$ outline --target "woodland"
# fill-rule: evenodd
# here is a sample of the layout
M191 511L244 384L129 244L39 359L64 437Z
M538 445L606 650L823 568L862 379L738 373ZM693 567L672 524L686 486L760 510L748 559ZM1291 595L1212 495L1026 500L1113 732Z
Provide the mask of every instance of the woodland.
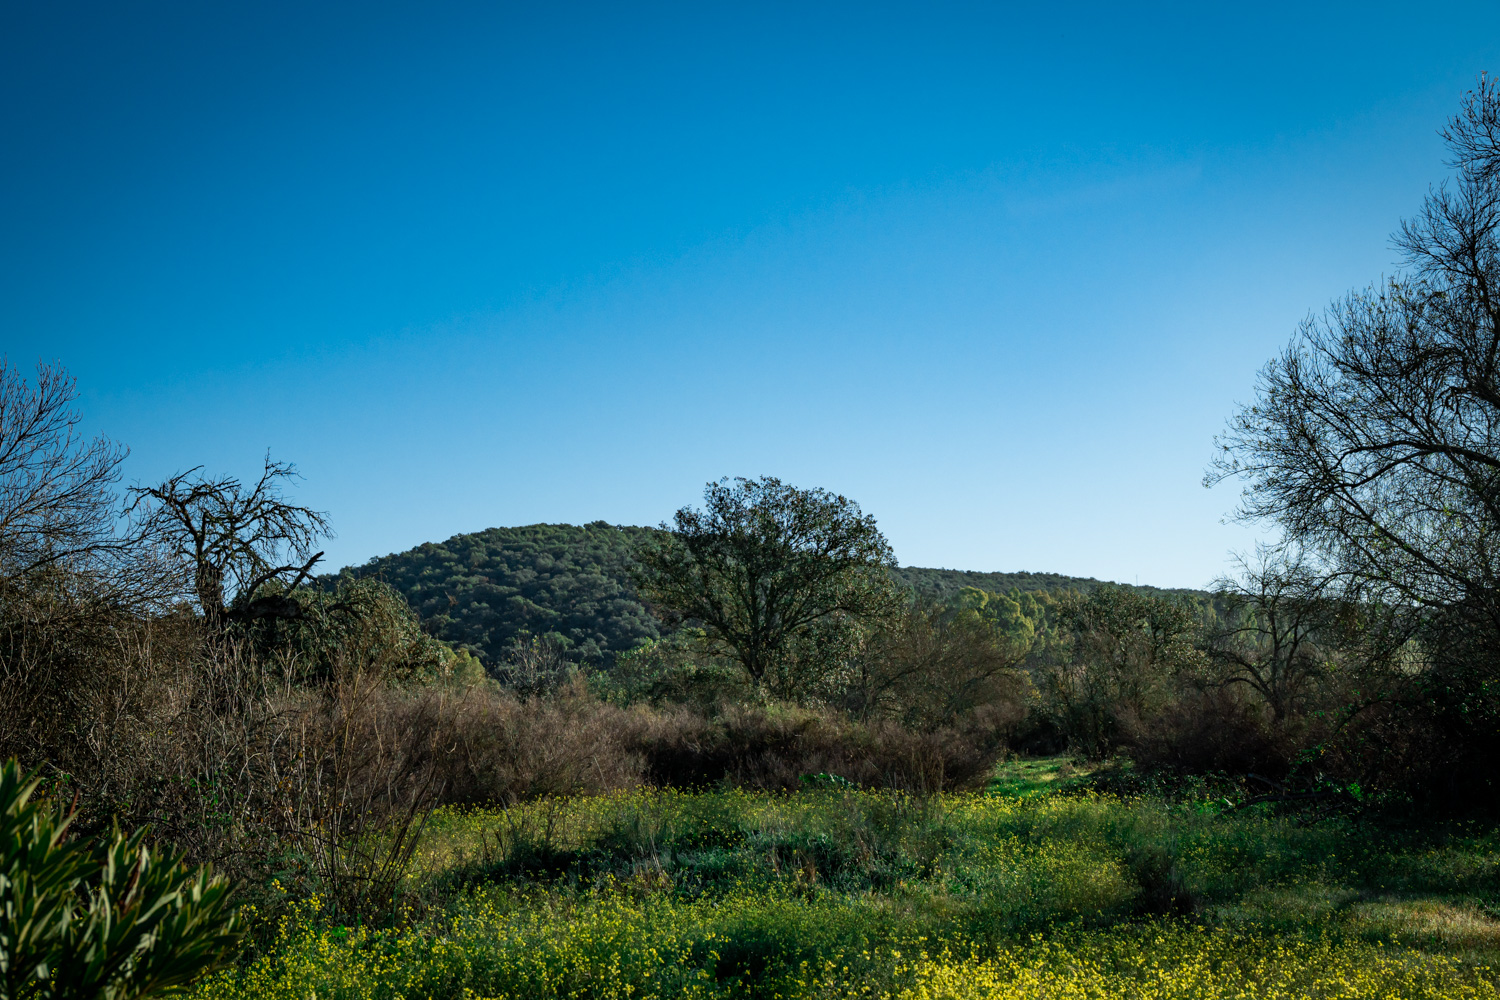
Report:
M493 528L325 574L319 543L334 527L328 514L298 504L295 467L268 455L253 481L193 468L154 485L122 484L123 446L81 435L75 382L59 364L0 368L0 866L0 1000L160 996L330 998L898 997L909 998L1500 997L1500 558L1500 147L1500 90L1483 81L1445 127L1454 173L1397 232L1402 275L1348 294L1304 324L1260 373L1253 402L1231 413L1206 481L1242 484L1239 517L1280 532L1207 591L1164 590L1042 574L902 568L875 518L850 497L765 476L718 479L655 528L587 524Z
M488 529L386 556L317 579L322 588L334 589L340 576L372 577L391 586L406 599L430 634L489 663L501 663L517 644L536 638L554 645L562 656L575 663L603 664L649 640L662 639L662 622L641 603L632 571L633 551L662 529L612 525L599 521L585 525L547 524ZM1013 592L1086 593L1102 585L1099 580L1044 573L981 572L896 566L888 570L897 584L911 591L914 598L939 603L951 600L966 588L1002 594ZM1169 594L1149 586L1129 588L1145 594ZM1207 592L1171 591L1183 597L1208 597Z

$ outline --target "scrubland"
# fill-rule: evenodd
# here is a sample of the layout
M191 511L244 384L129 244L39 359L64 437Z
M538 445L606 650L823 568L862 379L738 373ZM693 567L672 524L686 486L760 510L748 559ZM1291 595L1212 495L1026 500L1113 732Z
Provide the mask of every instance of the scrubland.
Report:
M272 882L250 902L256 944L240 964L199 984L195 997L333 998L500 997L1139 997L1500 997L1500 830L1461 822L1411 827L1373 815L1284 813L1274 804L1238 808L1204 794L1122 796L1102 793L1086 773L1061 758L1004 764L985 791L923 795L857 790L831 777L813 778L799 792L637 790L532 800L504 809L443 807L431 816L393 910L384 920L336 920L319 899Z

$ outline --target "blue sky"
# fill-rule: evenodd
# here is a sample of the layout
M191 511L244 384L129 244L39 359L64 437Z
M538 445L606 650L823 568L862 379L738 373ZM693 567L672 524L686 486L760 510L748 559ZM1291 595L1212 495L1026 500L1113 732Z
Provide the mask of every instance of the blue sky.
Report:
M251 475L266 450L301 467L300 499L331 513L334 567L484 527L543 521L657 523L721 475L771 475L848 494L879 519L903 564L990 570L1044 570L1163 585L1204 585L1257 533L1222 521L1236 488L1199 485L1216 431L1302 317L1396 267L1388 235L1445 171L1437 130L1481 70L1500 71L1500 5L841 5L61 4L0 6L0 342L13 364L58 358L78 377L87 426L130 445L127 480L151 481L193 465Z

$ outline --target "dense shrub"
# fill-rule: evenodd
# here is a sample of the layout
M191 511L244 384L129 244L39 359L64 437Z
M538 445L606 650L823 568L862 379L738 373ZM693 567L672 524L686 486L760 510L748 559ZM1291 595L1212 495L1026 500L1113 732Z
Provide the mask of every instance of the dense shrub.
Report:
M735 706L711 717L681 707L649 715L649 725L640 735L638 745L653 783L684 786L724 783L763 789L796 789L807 775L833 774L861 786L926 791L963 788L982 782L1004 750L1004 721L979 714L968 717L964 725L928 731L911 730L891 721L855 722L828 710L769 707Z
M0 765L0 995L9 1000L132 1000L174 991L203 973L224 964L237 948L238 936L228 885L209 871L185 866L179 854L154 850L145 844L145 830L127 836L116 828L111 835L93 841L67 837L72 814L34 796L39 782L12 761Z
M1187 774L1223 773L1241 776L1254 774L1279 780L1289 777L1304 748L1327 730L1302 717L1274 720L1259 704L1222 689L1184 692L1148 720L1132 720L1121 732L1122 748L1143 768L1160 768Z
M360 755L375 758L376 730L386 733L383 752L430 770L442 801L458 803L512 802L540 796L606 791L644 784L685 787L727 785L766 789L795 789L810 775L832 774L859 785L924 791L968 787L983 781L1004 749L1003 728L977 715L967 725L922 734L889 722L861 724L828 711L772 706L729 706L712 715L686 706L625 708L598 701L579 683L553 699L518 699L492 685L385 691L369 703L369 749Z

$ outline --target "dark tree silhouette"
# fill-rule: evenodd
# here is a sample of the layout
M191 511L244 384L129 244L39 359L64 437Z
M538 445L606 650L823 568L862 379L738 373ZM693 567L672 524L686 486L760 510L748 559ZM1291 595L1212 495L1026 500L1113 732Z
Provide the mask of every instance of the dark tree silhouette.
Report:
M1455 182L1432 190L1419 216L1405 223L1395 239L1411 266L1409 274L1349 296L1303 326L1290 346L1261 372L1256 401L1233 418L1207 483L1240 476L1247 481L1240 509L1242 518L1278 520L1291 539L1328 558L1342 579L1417 605L1462 607L1500 638L1500 245L1495 236L1500 223L1500 92L1484 78L1444 133L1454 154Z
M273 616L296 617L302 608L286 594L307 580L324 553L312 551L317 539L331 534L325 514L290 503L282 494L282 483L297 476L294 465L273 461L267 456L260 478L249 488L233 477L205 478L198 467L170 478L157 487L132 487L133 509L143 512L146 529L163 541L191 579L190 592L197 601L211 636L218 636L231 621Z
M119 467L126 449L101 437L89 440L78 431L79 415L72 407L77 398L75 382L59 365L39 364L34 386L16 369L0 358L0 575L13 578L52 564L123 547L125 543L115 532Z
M1360 701L1346 715L1385 703L1378 716L1391 728L1360 753L1391 752L1388 768L1424 794L1442 785L1455 800L1494 794L1500 755L1500 473L1500 92L1494 82L1483 77L1443 132L1453 156L1454 179L1431 190L1422 208L1394 237L1409 266L1399 277L1349 295L1303 325L1290 345L1261 372L1256 399L1233 418L1206 482L1244 478L1240 517L1278 521L1288 541L1319 557L1322 593L1352 609L1373 609L1390 648L1375 650L1372 662L1402 664L1360 684ZM1416 663L1397 641L1413 635ZM1392 609L1407 618L1390 627Z

